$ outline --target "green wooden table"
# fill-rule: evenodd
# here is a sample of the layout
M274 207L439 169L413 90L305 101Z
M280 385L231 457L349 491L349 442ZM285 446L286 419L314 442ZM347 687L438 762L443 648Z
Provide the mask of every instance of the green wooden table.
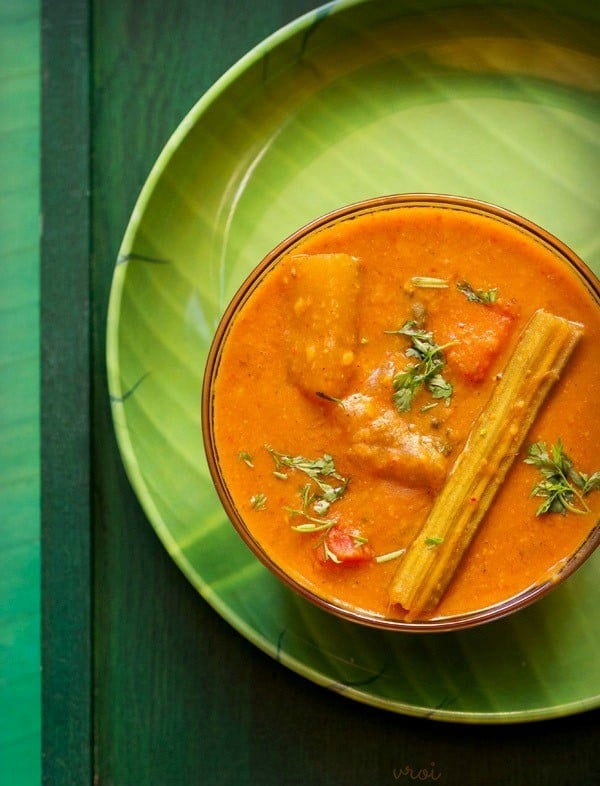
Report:
M265 0L240 4L182 0L165 3L158 0L47 0L42 6L42 131L41 363L42 658L43 767L46 784L182 785L275 784L385 784L409 782L408 769L434 772L445 785L587 784L598 774L599 712L520 726L466 726L405 717L351 702L298 676L252 646L199 597L165 551L148 522L124 473L111 424L105 369L105 323L112 271L120 242L140 187L169 135L197 98L234 62L267 35L316 4L311 0Z
M0 783L39 783L40 773L40 574L39 357L39 174L40 34L38 0L4 0L0 4Z

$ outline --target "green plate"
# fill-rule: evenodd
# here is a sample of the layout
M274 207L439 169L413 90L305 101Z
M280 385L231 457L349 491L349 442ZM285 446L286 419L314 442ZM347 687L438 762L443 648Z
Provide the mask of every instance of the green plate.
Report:
M411 635L365 628L331 617L284 588L247 550L226 518L211 483L202 446L200 404L204 360L218 320L238 285L269 249L301 225L330 209L371 196L402 192L440 192L480 198L520 212L566 241L597 273L600 269L599 216L600 72L598 14L587 1L512 4L456 1L409 2L336 2L313 11L270 37L227 72L184 118L153 167L129 222L115 270L108 317L108 372L114 424L127 473L149 519L170 554L206 601L241 634L286 666L316 682L356 700L405 714L472 723L514 722L560 716L600 706L600 553L540 603L496 623L453 634Z

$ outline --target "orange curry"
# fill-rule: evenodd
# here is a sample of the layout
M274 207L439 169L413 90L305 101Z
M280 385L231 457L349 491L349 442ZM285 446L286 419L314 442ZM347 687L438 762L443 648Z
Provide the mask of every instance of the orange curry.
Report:
M231 324L216 376L213 401L215 438L220 466L240 515L273 562L302 586L346 608L402 619L407 611L390 599L389 588L407 549L418 534L465 443L475 419L492 394L528 320L540 308L583 326L581 337L545 401L439 602L425 617L463 614L501 602L548 576L579 547L599 518L600 492L595 488L581 498L585 513L567 513L558 506L535 515L547 498L530 494L542 477L536 464L524 462L532 443L559 444L586 479L599 468L600 334L599 308L577 274L542 244L519 229L492 217L433 205L370 212L322 229L306 238L268 272ZM442 547L442 538L429 537L428 548Z

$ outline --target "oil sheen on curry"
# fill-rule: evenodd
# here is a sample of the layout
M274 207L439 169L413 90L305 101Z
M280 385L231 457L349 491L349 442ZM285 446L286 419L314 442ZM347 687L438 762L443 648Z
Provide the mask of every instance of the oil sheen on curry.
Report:
M596 303L575 272L542 244L514 226L490 216L431 205L389 209L357 215L309 235L269 270L232 321L221 355L214 386L214 431L219 464L238 512L270 559L301 586L338 606L388 618L421 620L465 614L497 604L557 573L598 522L600 507L600 429L597 408L600 397L600 320Z

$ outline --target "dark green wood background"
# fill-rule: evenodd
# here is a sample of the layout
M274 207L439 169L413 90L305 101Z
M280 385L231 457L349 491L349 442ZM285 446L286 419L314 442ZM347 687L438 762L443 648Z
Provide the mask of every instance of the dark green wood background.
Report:
M416 720L360 705L316 686L269 659L234 631L200 598L168 556L145 517L124 474L111 425L104 365L105 321L112 270L120 241L141 185L168 136L199 96L233 63L267 35L317 4L312 0L260 0L232 3L197 0L45 0L43 7L43 134L42 353L43 717L44 779L49 785L96 783L114 786L228 786L332 784L363 786L408 782L401 769L435 768L439 784L485 786L590 785L598 773L599 713L527 725L473 727Z

